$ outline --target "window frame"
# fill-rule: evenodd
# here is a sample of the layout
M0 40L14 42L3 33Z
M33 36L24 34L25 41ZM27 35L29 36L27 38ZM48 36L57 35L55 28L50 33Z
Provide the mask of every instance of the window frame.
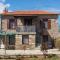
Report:
M48 29L48 22L48 18L44 18L43 21L43 28ZM47 25L47 28L46 26ZM46 23L47 23L47 24L46 24Z
M24 21L24 25L26 25L31 26L32 24L32 19L28 18L25 18Z
M12 36L14 36L14 41L13 38L11 38L11 35L8 36L8 43L9 45L15 45L15 36L13 35ZM11 43L13 41L13 43ZM12 40L11 40L12 39Z
M17 20L16 19L12 19L12 18L8 20L8 25L7 23L8 29L13 29L11 30L16 29L17 24ZM9 21L13 20L15 25L14 27L16 28L11 28L13 27L9 25L12 23Z
M29 44L29 35L22 35L22 44L30 45ZM28 42L25 42L24 39L26 36L28 40L27 39Z
M48 29L48 21L44 21L45 27L44 28Z

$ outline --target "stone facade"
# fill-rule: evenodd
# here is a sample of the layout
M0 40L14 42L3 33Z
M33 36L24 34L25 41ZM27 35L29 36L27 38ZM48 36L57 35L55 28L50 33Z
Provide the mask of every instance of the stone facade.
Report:
M29 44L27 45L22 44L22 35L16 35L16 40L15 45L15 49L32 49L35 48L35 35L29 35ZM27 48L25 48L25 47L26 47Z
M35 45L38 44L39 41L40 44L42 40L42 36L40 32L41 32L40 24L40 20L42 20L44 18L48 18L48 20L51 20L51 29L47 29L47 32L44 30L45 35L48 35L48 33L50 37L52 37L56 38L57 33L58 35L58 30L57 19L57 15L38 15L37 17L33 18L32 22L33 23L31 24L36 26L36 34L32 32L33 33L26 32L28 33L25 32L21 33L23 32L20 33L19 31L19 34L15 34L15 49L31 49L35 48ZM11 16L10 17L8 16L4 17L3 15L2 22L2 27L3 31L10 32L11 32L11 31L16 33L16 30L9 30L7 27L9 18L15 18ZM22 35L26 35L27 33L29 36L29 44L27 45L22 44ZM18 19L17 17L17 26L22 26L20 25L24 26L24 18L19 17ZM36 41L38 41L37 44ZM49 39L50 39L50 38L49 37ZM25 47L27 48L24 48Z

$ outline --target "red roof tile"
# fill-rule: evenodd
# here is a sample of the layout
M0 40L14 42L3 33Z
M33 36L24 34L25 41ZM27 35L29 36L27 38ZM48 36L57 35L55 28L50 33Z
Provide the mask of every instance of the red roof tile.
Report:
M12 12L5 12L2 14L6 15L4 14L9 15L35 15L46 14L57 14L59 13L55 13L46 11L16 11Z

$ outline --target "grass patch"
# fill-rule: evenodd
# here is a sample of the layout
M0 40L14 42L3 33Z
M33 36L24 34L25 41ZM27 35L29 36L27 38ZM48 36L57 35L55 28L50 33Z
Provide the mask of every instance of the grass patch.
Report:
M60 37L58 38L56 38L55 43L55 47L60 49Z
M50 56L52 57L47 56L46 58L43 56L44 57L40 56L38 57L34 56L30 57L32 56L28 57L25 57L21 58L21 57L18 59L16 60L60 60L60 58L58 56L54 55Z

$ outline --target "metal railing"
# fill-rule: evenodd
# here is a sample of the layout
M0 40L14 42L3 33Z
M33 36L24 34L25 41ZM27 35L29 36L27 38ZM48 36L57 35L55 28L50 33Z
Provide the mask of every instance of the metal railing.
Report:
M18 26L17 25L16 32L36 32L36 27L34 26Z

